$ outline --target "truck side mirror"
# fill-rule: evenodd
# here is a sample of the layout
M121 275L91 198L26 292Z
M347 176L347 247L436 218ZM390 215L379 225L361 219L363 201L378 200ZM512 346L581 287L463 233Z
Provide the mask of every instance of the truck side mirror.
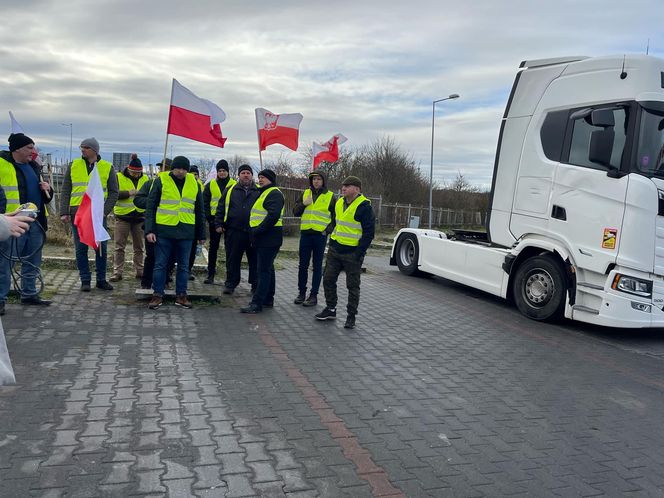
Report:
M590 115L590 122L593 126L597 126L605 128L608 127L613 127L615 124L613 109L594 109Z
M599 164L606 167L611 167L610 162L613 149L615 134L614 129L610 127L599 130L596 130L591 133L589 151L589 159L591 162Z

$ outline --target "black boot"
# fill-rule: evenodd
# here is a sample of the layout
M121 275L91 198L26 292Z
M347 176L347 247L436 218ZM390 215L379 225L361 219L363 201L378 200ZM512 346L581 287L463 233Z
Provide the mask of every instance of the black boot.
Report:
M294 300L294 304L299 305L300 305L305 301L305 297L306 297L304 292L300 292Z
M345 329L354 329L355 327L355 315L348 315L345 323L344 326Z

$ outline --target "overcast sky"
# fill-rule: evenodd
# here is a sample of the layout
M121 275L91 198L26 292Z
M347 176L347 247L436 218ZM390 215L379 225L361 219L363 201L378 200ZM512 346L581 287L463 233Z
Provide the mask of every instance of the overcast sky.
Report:
M110 160L112 152L138 152L145 165L163 154L172 78L223 108L228 116L221 129L228 140L224 150L170 136L174 155L185 154L192 159L243 156L258 165L254 107L264 107L275 113L300 112L305 116L300 129L300 151L341 131L349 140L343 147L359 147L389 134L429 174L431 134L431 101L456 92L462 98L437 104L434 170L436 182L451 182L459 171L475 185L489 187L499 124L518 65L523 60L572 55L603 55L644 52L650 38L650 54L664 58L663 0L412 0L408 1L340 0L329 2L278 0L102 1L27 1L2 3L4 26L0 33L0 104L9 134L9 109L41 148L66 159L69 153L69 127L60 123L73 123L74 155L81 139L95 135L102 147L101 155ZM302 164L303 156L276 144L264 151L264 159L276 159L281 153Z

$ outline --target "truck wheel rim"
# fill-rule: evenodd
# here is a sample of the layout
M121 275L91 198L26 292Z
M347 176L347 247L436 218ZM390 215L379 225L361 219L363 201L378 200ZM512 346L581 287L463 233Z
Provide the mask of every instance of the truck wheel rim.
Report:
M409 266L413 263L415 255L415 247L413 242L411 239L407 239L400 245L400 257L401 261L405 266Z
M527 301L534 307L541 307L547 304L552 298L555 292L555 285L552 276L547 272L541 269L539 269L529 274L526 280L524 290Z

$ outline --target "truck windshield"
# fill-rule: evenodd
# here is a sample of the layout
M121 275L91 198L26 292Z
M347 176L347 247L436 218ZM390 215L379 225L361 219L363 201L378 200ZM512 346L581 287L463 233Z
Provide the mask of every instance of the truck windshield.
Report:
M636 166L639 172L649 177L654 176L664 178L664 106L661 103L646 107L642 105Z

